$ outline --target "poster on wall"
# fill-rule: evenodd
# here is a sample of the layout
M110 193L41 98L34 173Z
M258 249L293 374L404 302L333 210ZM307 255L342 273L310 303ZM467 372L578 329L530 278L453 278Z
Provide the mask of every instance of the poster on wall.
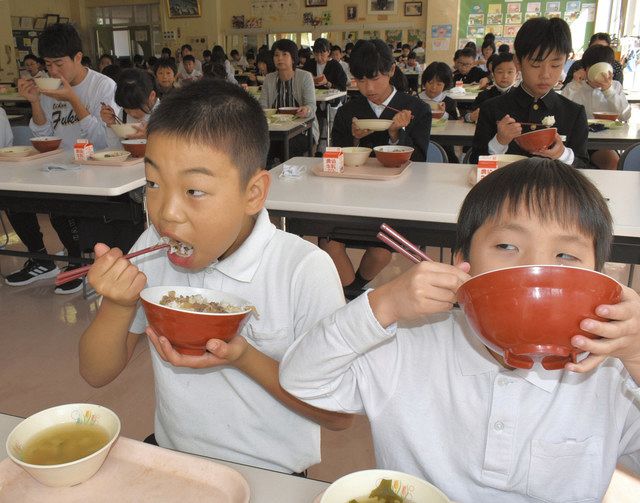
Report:
M558 1L555 1L551 2L546 2L545 12L560 12L560 2Z
M596 4L594 3L587 4L585 3L583 4L582 5L582 11L584 14L586 18L586 22L595 22Z
M496 37L504 35L503 34L503 25L501 24L498 24L494 25L487 25L486 29L487 33L493 33Z
M450 38L439 38L437 39L432 39L432 50L435 51L448 51L450 46Z
M560 18L562 17L562 13L558 11L559 12L548 12L546 13L546 17L551 18Z
M529 13L533 13L539 16L541 13L541 2L531 2L527 4L527 7L526 12Z
M520 28L520 25L506 25L504 28L504 36L507 37L515 37Z
M502 12L502 4L489 4L488 7L488 13L491 14L501 14Z
M452 24L443 24L441 25L432 25L431 30L431 38L452 38Z
M469 26L467 29L467 37L470 38L480 38L484 37L485 33L485 26Z
M579 12L580 10L581 2L579 1L568 1L566 4L566 9L564 10L568 13L569 12Z
M520 13L521 11L521 5L518 3L508 3L507 6L507 13Z
M468 26L480 26L485 24L484 19L484 14L470 14L469 17L468 22Z
M505 24L509 25L520 24L522 23L522 13L507 13L506 16Z
M494 25L501 24L499 25L503 24L503 14L501 13L489 13L487 16L487 24Z

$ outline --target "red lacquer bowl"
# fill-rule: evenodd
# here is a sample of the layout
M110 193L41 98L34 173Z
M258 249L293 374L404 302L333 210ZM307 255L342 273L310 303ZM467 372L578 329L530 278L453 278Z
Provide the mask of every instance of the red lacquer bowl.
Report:
M149 324L157 334L166 337L179 353L187 355L204 355L206 342L213 338L228 341L238 333L249 316L254 311L249 307L249 302L234 295L213 290L183 286L158 286L144 289L141 293L142 304ZM229 313L202 313L164 306L159 304L162 297L170 291L175 291L177 295L187 296L200 294L208 301L220 302L244 308L241 312Z
M557 130L556 128L547 128L543 129L540 129L523 134L515 138L514 140L519 147L528 152L533 152L547 148L553 144Z
M563 266L546 265L542 266L524 266L497 270L475 276L458 289L458 300L471 326L485 345L497 353L502 354L506 363L513 367L529 369L538 358L546 370L562 369L569 360L575 362L580 352L572 346L570 340L575 335L594 336L582 331L579 326L584 318L603 319L595 315L595 308L602 304L615 304L620 301L622 289L616 281L601 273L590 270Z
M62 139L57 137L38 137L34 138L31 138L31 143L35 149L42 153L51 151L56 150L60 146Z
M398 167L409 161L414 150L412 147L402 146L385 145L374 147L375 158L385 167Z

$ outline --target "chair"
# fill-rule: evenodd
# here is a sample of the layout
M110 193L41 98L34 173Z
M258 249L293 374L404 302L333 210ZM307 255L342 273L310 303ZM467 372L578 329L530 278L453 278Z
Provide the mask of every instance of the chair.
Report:
M472 147L470 147L464 154L462 161L462 164L472 164L471 159L474 155L475 153Z
M618 170L635 171L640 171L640 143L636 143L624 151L619 160L618 166ZM635 264L630 264L629 275L627 285L631 288L635 271Z
M636 143L629 148L624 151L619 160L618 166L618 170L636 171L640 171L640 143Z
M443 147L436 142L431 139L428 146L426 162L437 163L448 163L448 157Z
M30 139L34 136L31 130L28 126L12 126L13 140L13 145L18 146L30 146L31 144Z

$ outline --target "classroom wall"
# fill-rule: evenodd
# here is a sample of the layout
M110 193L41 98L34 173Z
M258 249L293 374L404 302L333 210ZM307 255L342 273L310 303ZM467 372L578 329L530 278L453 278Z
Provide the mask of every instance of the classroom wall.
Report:
M77 12L72 10L70 0L9 0L9 5L11 16L41 17L45 14L58 14L62 17L67 17L71 19L77 16Z

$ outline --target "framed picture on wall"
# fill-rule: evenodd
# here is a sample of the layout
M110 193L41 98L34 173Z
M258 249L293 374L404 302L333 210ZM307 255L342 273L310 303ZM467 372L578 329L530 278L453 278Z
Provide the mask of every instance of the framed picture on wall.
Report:
M345 5L345 20L348 22L352 22L357 20L358 14L358 5L354 4L352 5Z
M59 20L60 23L63 24L68 24L69 22L69 18L65 17L60 17Z
M176 18L201 17L201 9L200 0L167 0L168 13L170 18Z
M368 8L368 14L377 14L381 15L386 14L392 14L396 13L397 4L397 0L368 0L367 4Z
M422 2L421 1L417 2L404 2L404 16L422 16Z
M46 18L42 17L40 18L36 18L34 22L34 29L40 31L45 29L46 27L47 22Z
M46 14L45 17L47 26L50 26L59 22L59 15L55 14Z
M326 7L327 5L327 0L305 0L305 7Z
M34 22L34 18L30 17L21 17L20 20L20 29L25 30L29 30L33 29Z

